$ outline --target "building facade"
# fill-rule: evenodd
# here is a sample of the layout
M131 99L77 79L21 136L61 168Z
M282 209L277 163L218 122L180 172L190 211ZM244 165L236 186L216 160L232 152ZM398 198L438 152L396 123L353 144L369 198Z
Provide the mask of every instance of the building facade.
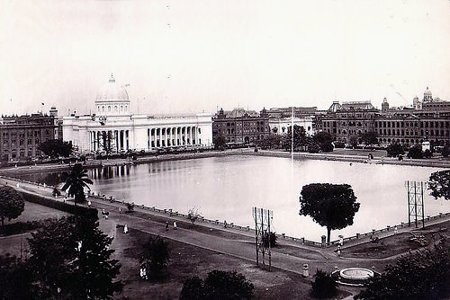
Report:
M378 137L378 141L380 145L385 146L395 142L408 146L416 144L420 144L425 141L432 141L434 145L445 145L450 144L450 102L442 100L438 98L433 98L428 86L421 101L415 96L411 107L394 108L390 108L388 101L384 98L381 105L381 111L375 108L368 102L348 102L341 105L337 102L333 103L326 113L317 116L318 127L319 131L324 131L328 132L334 136L336 141L342 142L348 144L351 136L359 136L363 133L372 132L376 132Z
M40 144L48 140L55 139L55 134L58 130L54 115L45 115L41 113L37 114L18 116L5 116L0 119L0 156L2 161L11 161L24 160L37 157L42 154L38 148Z
M214 138L221 135L225 138L226 143L231 145L236 144L236 145L253 143L263 139L265 137L270 134L269 117L266 110L264 108L259 114L255 111L249 111L241 108L237 108L230 111L225 111L221 108L213 118L213 136Z
M269 125L272 133L281 134L286 134L288 131L288 129L292 124L305 128L306 134L310 136L314 134L316 129L315 119L315 115L317 111L317 107L286 107L284 108L270 108L267 112L269 116Z
M317 119L318 131L322 131L330 133L334 137L336 141L346 144L350 143L350 137L354 136L358 136L364 133L375 131L375 119L376 115L379 111L368 101L345 102L341 105L339 102L335 101L333 103L325 114L316 115Z
M63 117L63 137L65 141L71 141L78 151L83 153L87 152L96 153L104 152L109 153L118 153L131 150L136 151L152 151L164 148L195 147L208 147L212 145L212 119L210 114L203 113L188 115L164 116L133 114L131 110L131 102L125 87L117 84L112 74L110 80L99 92L95 101L95 114L82 116L72 115Z

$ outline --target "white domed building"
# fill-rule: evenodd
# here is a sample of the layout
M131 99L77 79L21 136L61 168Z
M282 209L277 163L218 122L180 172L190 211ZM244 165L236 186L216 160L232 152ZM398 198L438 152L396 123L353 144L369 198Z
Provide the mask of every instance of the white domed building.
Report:
M70 141L82 153L97 152L118 153L129 150L138 151L151 151L163 148L192 147L210 147L212 143L212 115L207 113L177 116L159 116L135 114L131 114L131 102L125 87L117 84L112 74L109 80L100 90L95 101L95 114L80 116L73 114L69 116L63 117L63 141Z

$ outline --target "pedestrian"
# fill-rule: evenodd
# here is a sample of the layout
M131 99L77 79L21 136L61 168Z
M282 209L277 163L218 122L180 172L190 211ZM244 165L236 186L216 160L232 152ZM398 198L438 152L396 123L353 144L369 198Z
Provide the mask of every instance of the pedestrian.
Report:
M227 223L225 219L224 222L224 228L227 228Z
M169 223L170 222L166 221L166 226L165 227L166 231L169 230Z
M119 213L122 213L122 209L123 208L119 207Z
M341 247L339 244L337 248L337 254L339 258L341 255Z
M399 226L395 225L394 230L394 231L395 236L398 232L398 227Z
M126 234L128 233L128 227L126 223L124 226L123 232L125 233L123 234Z
M175 222L174 221L173 226L174 228L172 229L177 230L177 223Z
M90 200L88 200L88 207L91 207L91 203L92 204Z

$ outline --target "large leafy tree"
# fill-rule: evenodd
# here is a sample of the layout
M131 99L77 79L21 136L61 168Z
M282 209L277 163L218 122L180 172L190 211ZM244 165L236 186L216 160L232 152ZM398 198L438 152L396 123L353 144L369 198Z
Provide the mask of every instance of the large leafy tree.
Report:
M226 300L247 299L251 299L253 295L254 285L246 279L244 275L236 272L231 272L216 270L209 272L205 280L203 280L196 276L187 280L186 281L183 286L180 297L181 300L206 300L221 299Z
M70 142L65 142L61 140L57 139L51 139L53 140L48 140L42 143L38 146L38 149L47 155L54 158L59 156L68 157L72 152L72 143Z
M308 143L308 138L305 130L302 126L294 125L293 140L293 144L294 150L298 149L299 147L306 146ZM283 143L284 150L285 149L290 151L291 150L292 142L292 126L290 126L286 135L284 135L282 143Z
M0 215L2 226L4 226L4 219L6 218L9 220L17 218L23 212L24 208L24 200L22 194L17 191L11 187L7 186L0 186Z
M370 145L379 144L378 141L378 135L377 133L373 131L368 131L370 132L362 133L361 136L361 141L366 145Z
M215 136L213 141L214 145L214 148L217 150L224 150L226 146L226 140L222 133L220 133Z
M386 151L387 149L387 155L390 157L396 157L405 153L403 148L402 145L396 142L395 142L388 145Z
M36 289L37 298L48 299L110 299L115 292L120 292L124 285L119 281L115 281L115 277L119 274L120 265L117 260L111 259L114 250L109 249L112 239L99 230L97 221L93 218L73 216L52 221L37 232L33 233L29 242L31 255L28 261L29 267L33 275L33 284Z
M279 148L281 143L282 143L282 139L283 139L281 135L273 133L271 133L261 138L263 139L256 141L257 145L263 149L266 149Z
M450 200L450 170L446 170L442 171L438 171L431 174L429 180L429 188L431 191L431 195L437 199L442 197L447 200Z
M5 256L0 256L0 299L33 299L32 288L31 282L32 284L31 274L28 269L26 263L20 259L14 256L7 255Z
M334 148L332 144L333 140L333 138L331 134L327 132L322 132L324 131L316 133L313 137L313 139L320 147L321 151L326 152L332 152Z
M300 215L311 216L313 220L322 226L326 226L327 230L327 241L330 242L330 238L331 230L340 229L353 224L354 215L359 210L360 204L356 202L357 199L350 185L343 184L315 183L303 186L300 197Z
M414 254L402 257L394 264L387 266L381 276L373 278L368 284L365 290L355 297L357 299L364 299L368 300L383 299L389 300L424 299L447 299L450 295L450 252L448 246L441 245L431 250L423 250Z
M155 238L151 237L143 246L143 250L140 261L142 266L146 269L147 276L152 279L160 279L165 276L170 253L167 242L165 242L159 235Z
M65 183L61 190L68 191L69 196L75 196L75 206L79 202L84 202L85 200L84 188L90 189L89 184L93 184L92 180L88 178L87 171L82 165L78 163L73 166L70 173L64 175L65 179Z
M407 156L408 158L417 159L421 159L423 158L423 154L422 147L419 145L415 145L410 148L408 153Z

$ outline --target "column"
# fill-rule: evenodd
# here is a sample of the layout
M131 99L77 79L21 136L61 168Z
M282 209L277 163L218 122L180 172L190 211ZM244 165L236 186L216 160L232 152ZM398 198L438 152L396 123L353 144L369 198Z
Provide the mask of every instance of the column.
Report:
M126 141L126 150L129 150L129 130L127 130L125 131Z
M116 153L120 152L119 151L119 143L118 130L115 130L114 133L115 141L115 145Z

